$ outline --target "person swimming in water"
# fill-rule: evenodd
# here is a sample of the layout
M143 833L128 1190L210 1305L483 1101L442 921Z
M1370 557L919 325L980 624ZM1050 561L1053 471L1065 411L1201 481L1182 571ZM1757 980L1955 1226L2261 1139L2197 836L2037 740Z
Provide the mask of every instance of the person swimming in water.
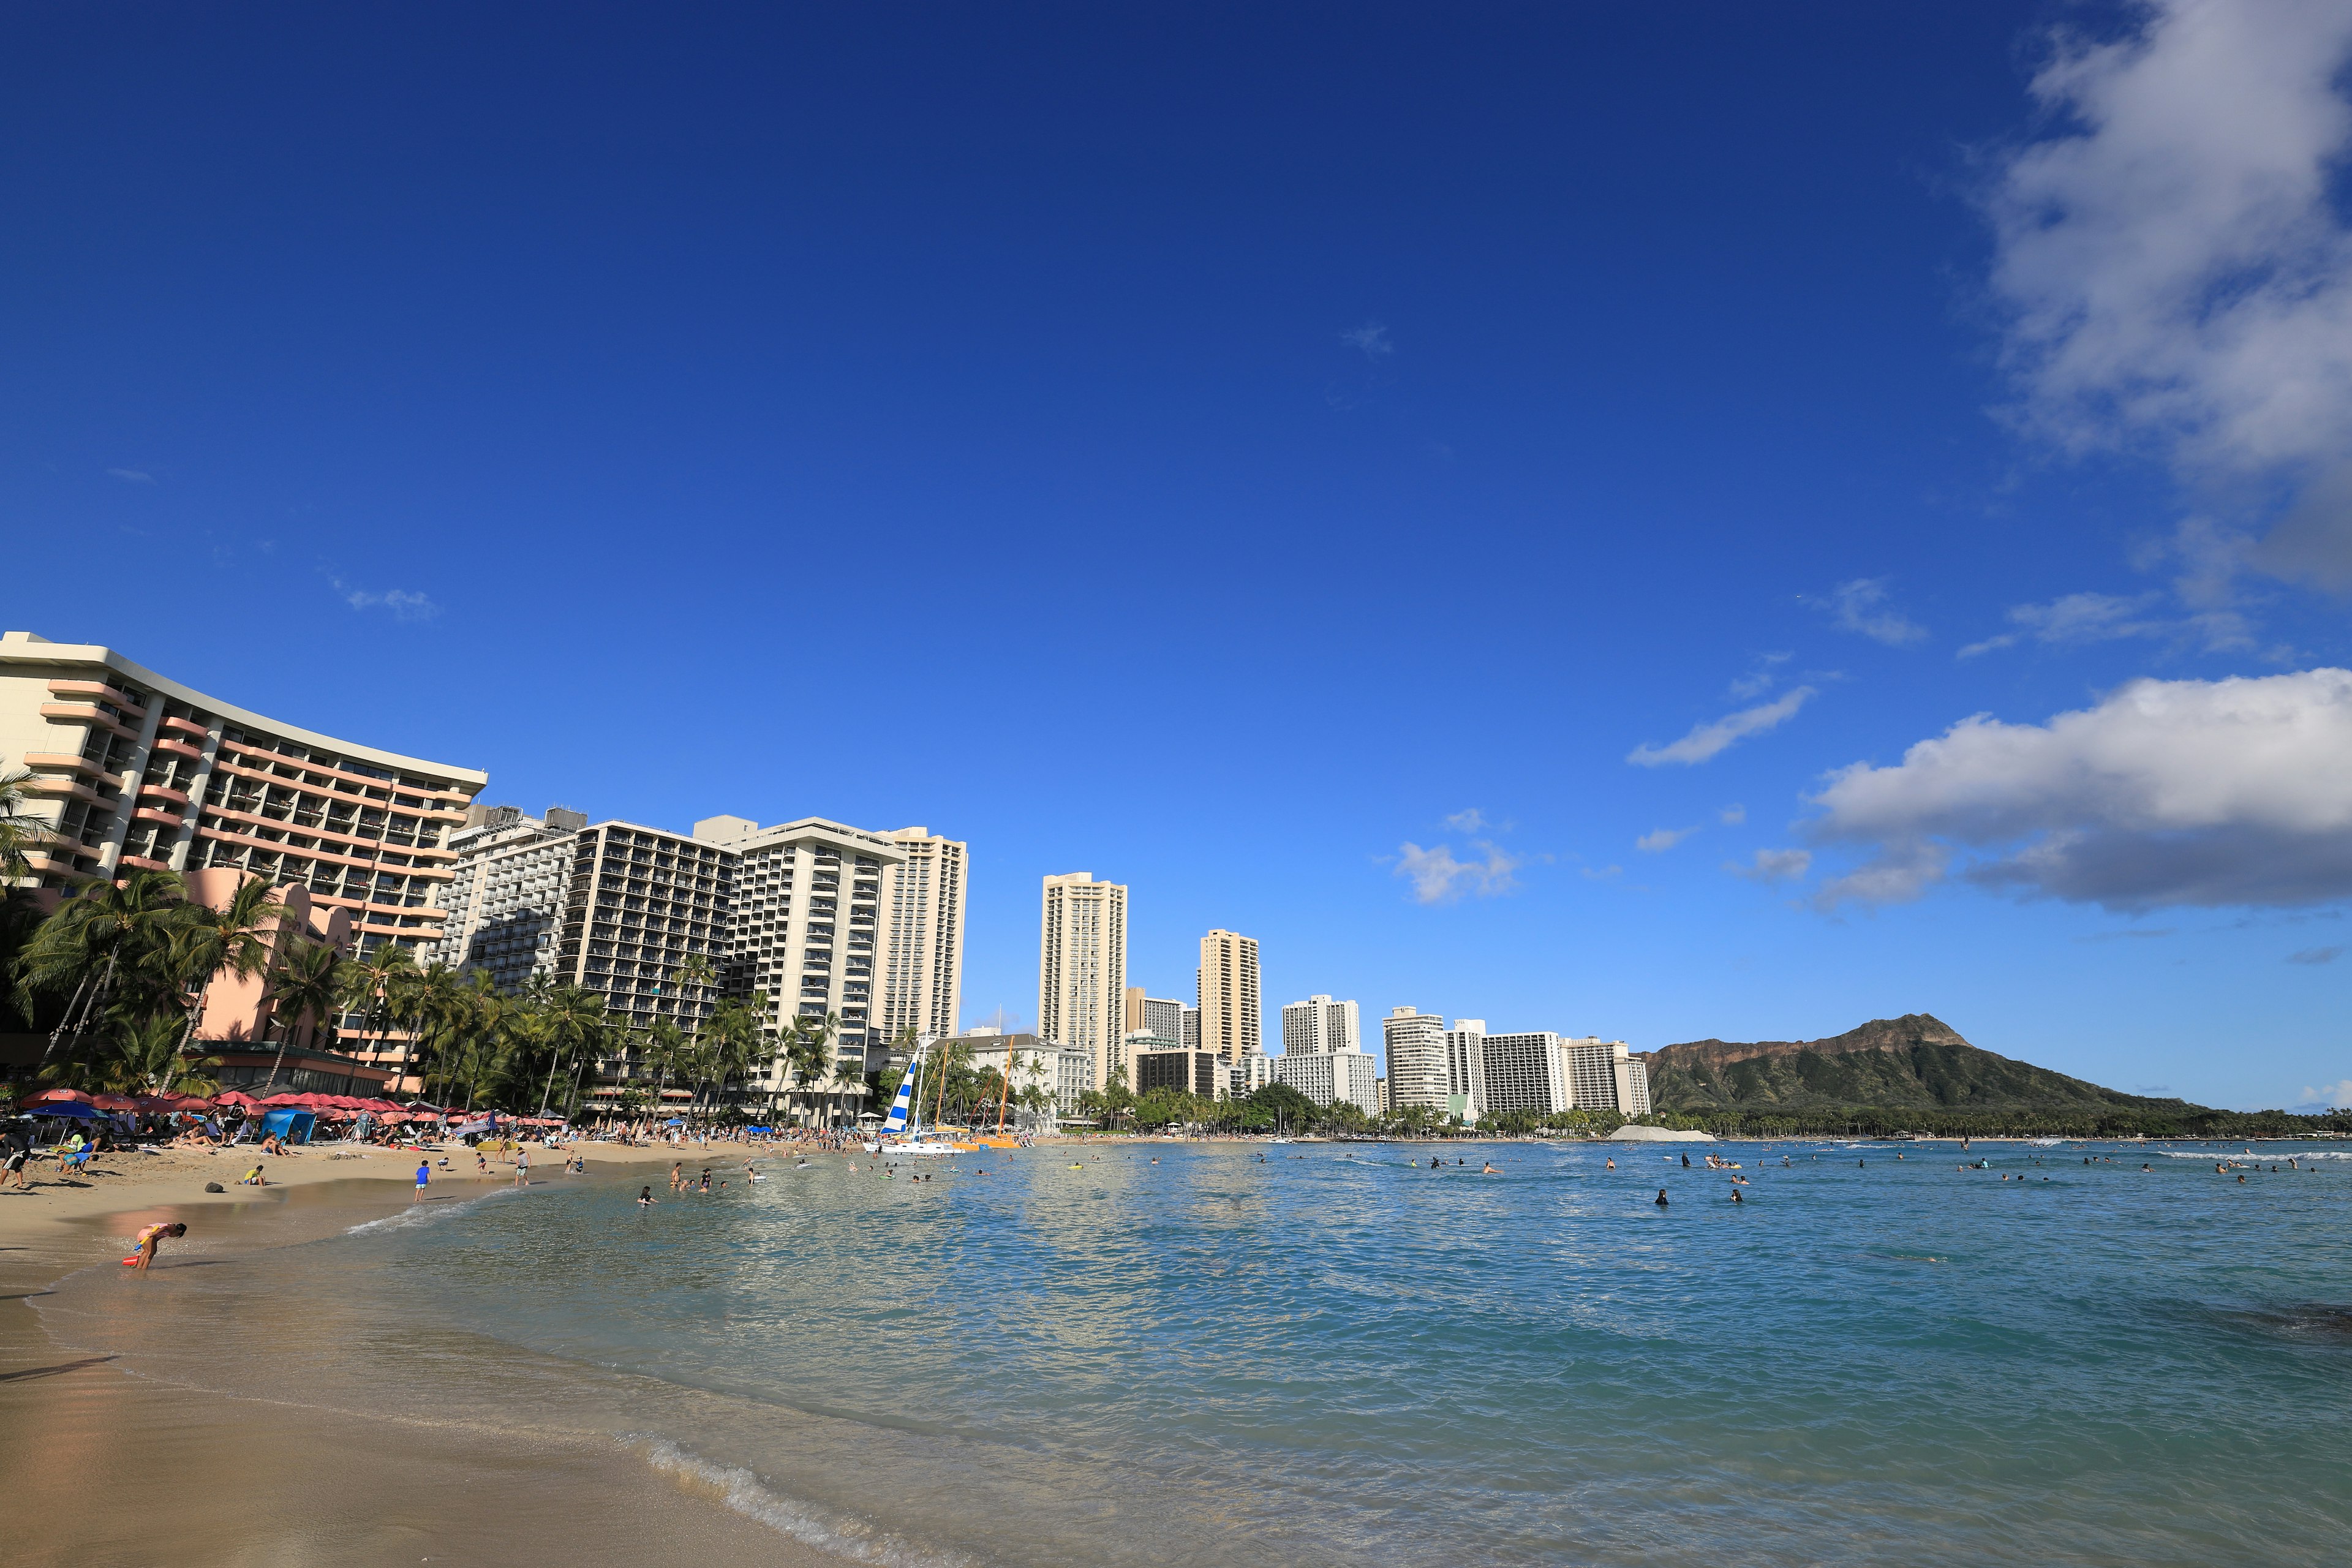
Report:
M1482 1173L1500 1173L1496 1168L1490 1162L1483 1163Z
M1654 1203L1658 1206L1669 1206L1669 1201L1666 1189L1660 1188Z
M641 1192L637 1203L641 1210L654 1205L657 1201L652 1196L649 1184L641 1187Z
M1740 1191L1735 1186L1731 1192L1731 1201L1735 1204L1740 1204L1744 1201Z

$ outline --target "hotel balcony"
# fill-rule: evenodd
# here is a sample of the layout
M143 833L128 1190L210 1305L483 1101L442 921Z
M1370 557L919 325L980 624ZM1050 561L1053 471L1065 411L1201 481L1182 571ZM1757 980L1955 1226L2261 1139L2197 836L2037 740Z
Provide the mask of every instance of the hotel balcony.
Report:
M47 683L48 691L56 697L90 700L110 705L133 720L143 721L146 716L145 709L125 692L102 681L69 679L53 679Z
M43 718L57 722L81 723L102 727L124 739L136 741L138 732L118 721L111 710L96 703L42 703L37 709Z
M192 737L199 742L208 739L208 731L205 726L194 721L176 716L166 716L161 722L161 730Z

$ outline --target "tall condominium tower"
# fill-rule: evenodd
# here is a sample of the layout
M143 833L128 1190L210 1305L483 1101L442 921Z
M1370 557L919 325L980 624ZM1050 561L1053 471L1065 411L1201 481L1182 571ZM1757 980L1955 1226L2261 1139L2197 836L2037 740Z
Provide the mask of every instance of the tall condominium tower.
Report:
M1283 1043L1285 1054L1353 1052L1361 1050L1358 1003L1353 1000L1337 1001L1326 994L1318 994L1306 1001L1286 1005L1282 1011Z
M930 835L925 827L914 826L882 835L905 853L904 861L881 868L885 950L877 1033L884 1045L909 1027L918 1035L943 1038L957 1035L969 856L965 843Z
M1130 1035L1141 1032L1170 1047L1181 1047L1187 1044L1184 1033L1184 1016L1189 1010L1180 1001L1150 997L1142 987L1129 987L1126 991L1126 1032Z
M907 865L908 850L890 837L814 817L763 828L740 818L723 816L698 824L697 834L727 846L740 859L730 984L749 996L770 1039L779 1039L798 1017L836 1017L834 1074L810 1089L811 1107L855 1112L851 1100L864 1092L868 1051L885 1048L875 993L885 961L877 945L883 925L885 872ZM780 1060L761 1083L770 1089L801 1087ZM961 934L960 879L957 936Z
M1394 1113L1420 1106L1442 1113L1447 1109L1449 1081L1445 1032L1442 1016L1419 1013L1410 1005L1395 1007L1382 1021L1388 1071L1386 1076L1388 1109Z
M1486 1109L1486 1057L1485 1047L1486 1028L1484 1019L1456 1019L1454 1027L1444 1035L1447 1099L1443 1110L1466 1122L1483 1117Z
M1197 973L1197 999L1200 1011L1200 1046L1230 1065L1263 1051L1257 941L1224 930L1213 930L1202 938L1200 968Z
M578 986L600 996L616 1023L643 1029L661 1018L689 1033L707 1016L721 992L737 867L734 854L686 835L625 822L606 821L575 830L568 838L571 857L561 931L551 972L556 983ZM694 958L712 970L716 982L698 985L679 973Z
M442 938L424 957L453 970L485 972L501 992L515 992L535 976L554 972L559 929L567 906L573 856L572 838L586 823L583 814L551 806L542 818L528 817L513 806L475 807L471 814L481 821L450 836L449 846L459 857L443 900L448 921Z
M1124 1064L1128 889L1124 885L1095 881L1088 871L1045 877L1042 893L1041 947L1037 1034L1046 1041L1088 1052L1094 1062L1094 1086L1106 1085L1112 1071Z
M1482 1042L1486 1110L1491 1113L1524 1112L1547 1115L1572 1109L1572 1099L1567 1053L1558 1035L1549 1031L1485 1035Z
M1595 1037L1562 1041L1574 1108L1613 1110L1631 1118L1648 1114L1651 1109L1646 1063L1633 1059L1625 1042L1603 1042Z
M33 879L51 889L93 874L112 879L130 868L184 871L227 868L305 889L310 904L347 912L362 949L389 942L421 950L440 940L445 923L440 897L457 858L446 842L488 775L332 738L250 712L163 678L101 646L53 643L26 631L0 635L0 773L30 770L23 789L39 841L30 858Z

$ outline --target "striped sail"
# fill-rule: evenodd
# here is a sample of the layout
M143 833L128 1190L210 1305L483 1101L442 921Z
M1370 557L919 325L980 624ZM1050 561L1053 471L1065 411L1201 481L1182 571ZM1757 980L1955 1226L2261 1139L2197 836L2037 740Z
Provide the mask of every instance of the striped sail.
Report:
M907 1127L920 1056L919 1051L916 1059L910 1062L882 1130L884 1136L903 1133Z

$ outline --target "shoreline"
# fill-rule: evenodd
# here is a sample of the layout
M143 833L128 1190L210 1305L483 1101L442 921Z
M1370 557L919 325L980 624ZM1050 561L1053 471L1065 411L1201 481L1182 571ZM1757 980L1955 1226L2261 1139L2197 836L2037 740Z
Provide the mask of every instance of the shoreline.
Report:
M249 1151L108 1156L115 1169L135 1159L150 1166L79 1184L0 1193L0 1471L12 1477L10 1561L29 1565L180 1563L224 1568L296 1556L360 1565L488 1562L553 1543L576 1559L581 1540L595 1543L585 1561L653 1568L724 1561L820 1568L842 1562L730 1507L726 1487L624 1445L566 1433L332 1409L304 1403L299 1388L282 1398L225 1394L174 1382L130 1357L79 1351L52 1333L36 1303L93 1268L124 1277L106 1283L152 1293L156 1311L173 1313L173 1271L253 1261L412 1208L414 1156L385 1151L336 1161L328 1150L266 1161L273 1184L260 1190L228 1185L253 1160ZM679 1156L672 1150L598 1146L584 1177L534 1176L533 1184L625 1182ZM110 1265L140 1225L177 1218L191 1225L143 1278ZM490 1177L436 1173L430 1202L467 1202L511 1187L511 1168L494 1163Z

